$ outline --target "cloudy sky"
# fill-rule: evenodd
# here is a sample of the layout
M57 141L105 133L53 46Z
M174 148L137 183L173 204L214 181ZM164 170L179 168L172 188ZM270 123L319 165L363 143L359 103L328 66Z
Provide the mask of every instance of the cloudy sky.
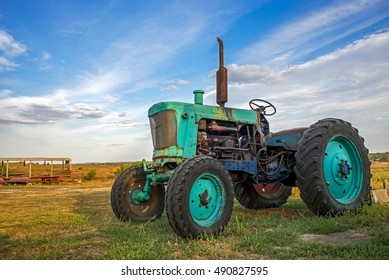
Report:
M102 0L80 1L2 0L0 6L0 157L71 157L74 162L99 162L128 161L151 158L152 144L147 115L148 108L157 102L170 100L193 102L193 89L205 89L205 104L215 105L215 72L218 66L218 47L216 36L222 37L225 47L225 62L229 71L229 101L227 107L248 108L248 101L254 98L266 99L277 107L277 115L268 117L273 131L295 127L308 126L321 118L334 117L345 119L358 128L371 152L389 151L389 0L290 1L274 0L236 1L230 0L152 1Z

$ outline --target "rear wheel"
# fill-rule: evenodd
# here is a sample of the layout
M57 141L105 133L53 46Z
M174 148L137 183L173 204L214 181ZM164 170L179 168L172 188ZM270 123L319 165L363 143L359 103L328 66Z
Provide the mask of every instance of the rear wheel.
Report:
M150 199L141 203L136 197L137 192L142 191L146 180L146 174L144 171L142 166L135 166L137 167L132 167L125 170L117 177L112 187L111 194L111 206L116 217L120 220L127 221L131 220L136 221L146 221L160 218L164 209L164 202L165 190L163 185L152 186L151 189Z
M221 163L215 159L207 156L198 156L187 160L178 166L168 183L166 198L166 211L169 222L174 231L183 238L197 238L204 234L215 235L219 234L227 224L231 216L234 196L233 195L233 185L229 173Z
M297 183L301 191L301 197L312 211L320 215L334 215L349 211L353 212L360 208L363 203L367 201L370 189L370 163L368 157L368 151L364 145L364 139L358 135L358 131L345 121L338 119L324 119L314 124L306 130L298 143L298 148L296 154L296 165L295 170L297 178Z
M246 181L235 183L234 190L235 196L239 203L246 208L251 209L263 209L267 208L280 207L285 204L292 191L292 188L286 186L280 182L265 184L257 184L253 182Z

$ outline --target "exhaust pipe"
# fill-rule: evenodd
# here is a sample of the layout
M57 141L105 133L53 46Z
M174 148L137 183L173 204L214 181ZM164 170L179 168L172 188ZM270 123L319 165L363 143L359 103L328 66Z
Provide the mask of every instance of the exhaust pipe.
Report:
M224 105L228 100L228 90L227 83L228 85L227 76L227 70L224 66L224 53L223 42L221 38L217 37L217 40L219 44L219 69L216 74L216 99L217 103L220 107L224 107Z

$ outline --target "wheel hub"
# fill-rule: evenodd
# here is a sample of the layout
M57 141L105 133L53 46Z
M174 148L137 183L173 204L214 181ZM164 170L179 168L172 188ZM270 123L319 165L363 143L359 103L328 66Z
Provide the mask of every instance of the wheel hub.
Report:
M207 189L201 194L199 194L200 202L199 207L201 207L205 206L205 208L208 208L208 205L212 198L212 197L208 195L208 191Z
M137 189L133 191L132 194L130 194L132 201L134 204L139 205L149 200L150 198L150 193L146 192L141 189Z
M356 198L361 190L363 177L360 155L353 141L348 138L341 135L335 136L329 141L325 150L323 162L323 170L325 182L329 192L336 201L342 204L348 204L353 202Z
M347 179L351 172L352 167L348 164L348 160L344 160L342 159L338 165L339 167L338 174L339 172L342 179Z

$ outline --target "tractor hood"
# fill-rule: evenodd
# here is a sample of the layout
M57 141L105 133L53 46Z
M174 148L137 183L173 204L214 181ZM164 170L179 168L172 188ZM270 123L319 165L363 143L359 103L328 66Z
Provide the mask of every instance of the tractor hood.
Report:
M250 110L239 109L223 107L204 105L195 104L179 102L161 102L156 104L155 104L150 108L148 112L148 116L150 117L160 112L167 110L173 110L177 112L177 116L180 116L185 119L189 118L193 119L197 123L201 119L210 119L244 123L251 124L256 124L256 114L254 111Z

